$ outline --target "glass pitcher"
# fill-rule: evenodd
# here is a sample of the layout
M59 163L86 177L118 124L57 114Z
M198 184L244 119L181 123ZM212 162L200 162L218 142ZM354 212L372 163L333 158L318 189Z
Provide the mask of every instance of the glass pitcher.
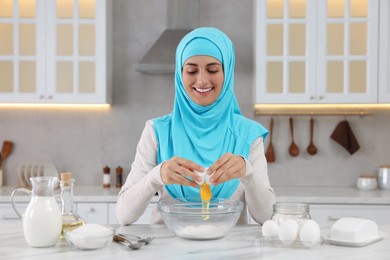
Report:
M61 233L62 225L62 216L61 211L56 201L54 194L54 189L58 184L60 180L56 177L48 177L34 177L30 178L32 189L31 191L23 188L19 188L13 191L11 195L11 199L12 205L17 215L23 219L23 230L25 239L28 245L35 247L46 247L53 246L56 244ZM30 195L31 197L30 201L23 215L23 216L18 212L15 206L14 197L17 192L24 192Z

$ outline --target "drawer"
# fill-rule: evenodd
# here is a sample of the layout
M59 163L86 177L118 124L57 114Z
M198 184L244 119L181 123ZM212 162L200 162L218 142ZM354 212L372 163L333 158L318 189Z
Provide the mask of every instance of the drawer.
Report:
M81 218L82 217L85 221L87 223L104 224L108 224L108 203L76 203L77 211L77 212Z

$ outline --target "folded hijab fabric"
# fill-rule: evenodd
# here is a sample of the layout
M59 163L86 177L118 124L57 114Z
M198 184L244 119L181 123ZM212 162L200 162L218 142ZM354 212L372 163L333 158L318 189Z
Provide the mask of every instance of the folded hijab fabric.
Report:
M344 120L339 123L331 135L331 138L348 151L351 155L355 153L356 151L360 149L360 146L349 124L346 120Z
M256 122L242 116L234 92L234 70L235 60L233 43L225 34L216 28L204 27L193 30L182 39L177 48L176 53L175 84L175 99L172 113L159 118L154 118L154 126L158 144L158 164L168 160L174 156L178 156L192 161L204 167L209 167L224 154L228 152L248 158L249 153L252 142L261 136L265 138L268 132L265 128ZM223 65L224 81L221 93L214 103L207 106L201 106L192 101L184 89L182 77L182 68L185 61L189 58L198 55L211 56L219 60ZM173 198L192 197L199 197L199 188L174 184L164 186ZM229 198L235 191L239 183L239 179L234 179L212 187L213 198Z

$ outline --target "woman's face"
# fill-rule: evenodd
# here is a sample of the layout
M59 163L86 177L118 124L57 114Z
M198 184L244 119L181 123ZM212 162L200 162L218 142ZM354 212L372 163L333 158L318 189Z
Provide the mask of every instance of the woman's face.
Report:
M187 93L190 97L192 101L200 105L205 106L211 105L218 97L221 92L224 80L224 76L223 69L221 62L214 58L210 56L192 56L185 61L183 68L182 76L183 80L184 87Z

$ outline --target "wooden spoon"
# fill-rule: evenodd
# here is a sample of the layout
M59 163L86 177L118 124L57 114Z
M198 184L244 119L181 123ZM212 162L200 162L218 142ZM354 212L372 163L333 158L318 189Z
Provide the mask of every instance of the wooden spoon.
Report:
M313 135L314 121L312 117L310 120L310 143L308 147L307 148L307 152L311 155L315 155L317 153L317 149L313 142Z
M12 150L13 144L11 141L4 141L2 147L0 162L0 169L2 165L2 164L5 160L10 154Z
M270 140L269 145L265 154L267 161L268 162L270 163L275 162L275 155L273 146L272 142L273 124L273 119L271 116L270 123Z
M290 130L291 134L292 142L289 148L289 154L294 157L298 156L299 154L299 150L298 146L294 143L294 139L293 124L293 120L291 116L289 120L290 126Z

